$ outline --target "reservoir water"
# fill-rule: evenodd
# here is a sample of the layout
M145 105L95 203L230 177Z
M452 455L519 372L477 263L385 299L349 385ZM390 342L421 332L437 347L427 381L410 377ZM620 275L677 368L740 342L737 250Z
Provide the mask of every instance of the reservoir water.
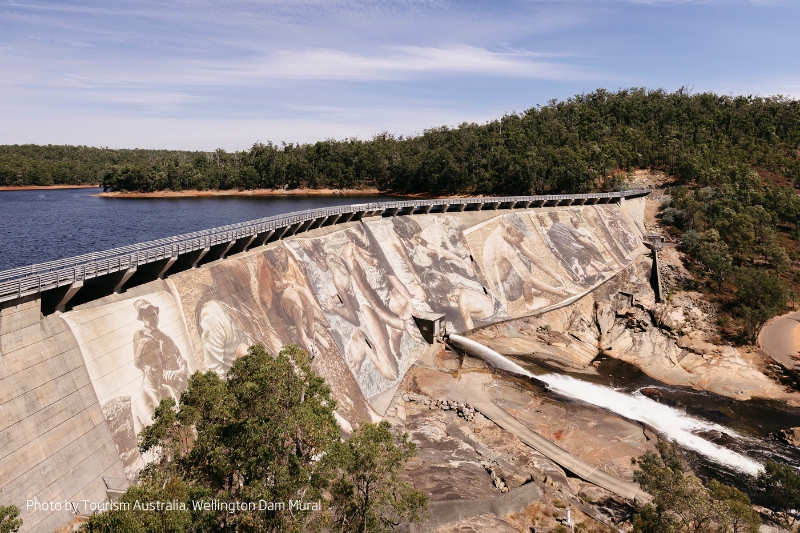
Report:
M243 197L228 196L210 197L126 199L94 196L103 189L53 189L55 190L0 191L0 271L74 256L254 219L308 209L397 199L391 196L323 196Z

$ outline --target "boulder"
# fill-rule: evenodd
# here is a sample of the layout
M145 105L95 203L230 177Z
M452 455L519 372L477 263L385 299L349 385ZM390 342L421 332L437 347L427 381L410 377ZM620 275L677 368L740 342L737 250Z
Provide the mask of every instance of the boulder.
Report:
M615 318L615 311L613 302L606 300L596 302L596 321L599 332L604 337L613 326Z
M800 427L791 428L778 431L776 437L781 441L792 446L800 447Z
M667 307L664 311L661 317L661 322L664 326L673 331L678 331L684 329L688 326L684 312L682 308Z

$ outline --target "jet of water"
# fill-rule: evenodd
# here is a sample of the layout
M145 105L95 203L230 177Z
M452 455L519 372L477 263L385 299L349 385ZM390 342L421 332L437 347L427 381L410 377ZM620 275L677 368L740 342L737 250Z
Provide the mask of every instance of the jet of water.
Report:
M713 462L753 476L764 470L760 463L743 455L718 445L697 434L706 431L714 431L726 434L734 438L743 439L737 433L723 426L698 419L678 410L654 401L638 393L633 395L620 392L608 387L578 380L568 376L556 374L534 375L519 365L493 350L475 341L452 333L449 337L451 343L483 359L493 367L540 382L544 382L550 390L606 409L629 419L645 423L663 435L685 447L703 455Z
M627 418L647 424L663 435L685 447L705 456L711 461L750 475L755 476L764 468L761 464L743 455L718 445L696 434L707 430L723 433L735 438L742 437L728 428L693 417L681 411L654 401L638 393L631 395L603 386L578 380L568 376L553 374L535 376L540 380L546 382L552 391L601 407Z

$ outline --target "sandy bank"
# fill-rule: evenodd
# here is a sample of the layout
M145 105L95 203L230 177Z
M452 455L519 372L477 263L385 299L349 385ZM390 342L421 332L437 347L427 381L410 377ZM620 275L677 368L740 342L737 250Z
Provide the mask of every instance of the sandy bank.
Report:
M758 337L758 345L773 359L787 368L796 368L800 346L800 312L795 311L773 318L764 325Z
M76 189L95 188L99 188L100 184L96 184L92 185L63 185L41 186L32 185L18 186L0 186L0 191L13 191L36 190L66 189Z
M121 198L159 198L192 197L241 196L273 196L277 197L298 196L362 196L366 197L387 195L391 194L375 188L365 189L312 189L305 188L292 190L274 189L224 190L195 190L173 191L137 192L122 192L118 191L99 193L95 196Z

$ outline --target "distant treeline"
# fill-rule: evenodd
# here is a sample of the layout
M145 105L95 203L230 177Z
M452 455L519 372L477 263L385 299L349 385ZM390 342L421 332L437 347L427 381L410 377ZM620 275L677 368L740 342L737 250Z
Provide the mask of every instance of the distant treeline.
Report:
M381 133L370 140L331 140L308 144L255 144L250 150L230 153L220 149L214 152L151 150L118 150L88 147L19 145L0 147L0 185L101 183L120 190L135 191L254 188L373 188L402 192L482 194L520 194L554 192L578 192L619 185L608 177L648 166L699 184L712 183L721 169L744 165L800 181L800 101L781 97L721 96L712 93L692 94L685 90L669 93L662 90L629 89L614 93L602 90L509 115L482 125L465 123L455 128L433 128L414 138Z

